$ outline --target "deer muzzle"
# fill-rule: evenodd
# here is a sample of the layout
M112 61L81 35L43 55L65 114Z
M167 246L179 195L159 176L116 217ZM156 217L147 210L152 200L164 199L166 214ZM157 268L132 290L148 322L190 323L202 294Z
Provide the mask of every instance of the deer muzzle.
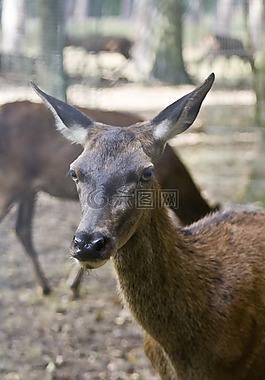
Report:
M89 234L85 232L81 231L77 232L73 238L71 245L71 253L73 258L78 260L81 266L87 269L92 269L97 268L105 264L109 260L114 248L115 244L113 239L107 236L100 232L97 232Z

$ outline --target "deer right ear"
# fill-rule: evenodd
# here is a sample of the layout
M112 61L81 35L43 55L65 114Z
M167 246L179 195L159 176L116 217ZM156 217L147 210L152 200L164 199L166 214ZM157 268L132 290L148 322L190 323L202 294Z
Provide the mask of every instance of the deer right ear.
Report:
M215 78L213 72L203 83L194 90L180 99L173 103L158 114L151 122L153 129L153 134L156 141L163 145L169 140L179 134L183 132L191 126L195 119L200 109L202 103L205 97L212 86Z
M87 138L88 130L94 125L94 121L87 116L76 108L60 100L45 93L41 90L32 82L29 82L35 91L40 97L49 110L52 112L56 123L56 127L65 137L73 142L80 144L84 146Z

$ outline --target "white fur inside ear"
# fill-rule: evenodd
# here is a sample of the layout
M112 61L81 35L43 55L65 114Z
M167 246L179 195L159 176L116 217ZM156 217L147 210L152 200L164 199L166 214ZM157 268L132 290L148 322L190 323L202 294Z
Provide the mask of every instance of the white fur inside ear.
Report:
M84 145L86 140L87 134L87 129L84 128L80 126L73 124L72 128L68 128L62 121L55 110L51 105L46 99L46 98L39 93L39 97L40 96L47 107L52 113L54 117L55 121L56 128L69 140L75 143L79 144Z
M74 143L80 144L84 146L86 141L87 136L87 132L88 130L80 126L76 125L74 125L70 128L66 127L62 121L58 116L58 115L54 113L55 121L57 130L59 130L66 138Z
M155 128L153 135L156 141L157 140L167 140L170 133L170 128L172 123L168 120L166 119L159 123Z

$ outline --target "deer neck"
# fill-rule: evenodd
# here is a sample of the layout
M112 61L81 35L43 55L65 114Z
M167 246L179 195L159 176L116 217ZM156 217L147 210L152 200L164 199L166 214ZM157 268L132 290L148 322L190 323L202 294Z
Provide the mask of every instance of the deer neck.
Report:
M192 247L187 248L184 238L176 229L170 220L166 209L157 209L148 211L152 214L138 229L134 235L112 259L117 276L118 286L133 315L140 325L152 336L165 347L169 340L166 332L171 335L170 340L184 341L188 338L194 340L195 336L190 336L191 331L195 331L199 313L205 314L204 298L206 302L202 275L198 276L198 268L193 262L194 253ZM171 336L177 332L178 336Z

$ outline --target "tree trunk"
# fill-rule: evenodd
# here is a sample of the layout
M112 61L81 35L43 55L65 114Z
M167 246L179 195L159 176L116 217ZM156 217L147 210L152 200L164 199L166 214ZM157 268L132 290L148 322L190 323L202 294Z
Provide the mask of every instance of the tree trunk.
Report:
M134 41L134 45L132 50L132 54L133 60L137 68L138 80L146 82L150 79L150 74L154 63L155 55L155 49L153 41L154 27L150 20L154 18L154 0L134 0L132 12L134 20L134 33L133 37Z
M262 32L262 47L261 56L259 61L256 65L256 68L254 74L254 87L256 94L255 123L258 128L259 138L259 144L257 150L257 154L249 181L244 200L247 202L260 201L265 205L265 30L264 26L265 20L265 13L264 9L265 5L265 0L263 0L262 20L263 20L262 24L263 28Z
M183 46L183 24L182 22L184 10L184 0L158 0L158 15L160 20L156 24L157 44L156 57L152 72L155 78L170 84L175 84L190 83L192 82L185 68L182 52Z
M234 0L218 0L216 6L216 28L215 32L216 32L223 35L229 35L231 20L233 15L232 8L234 5Z
M3 0L2 7L2 51L3 55L8 54L15 55L21 53L21 49L23 45L23 41L25 29L25 0Z
M265 129L265 34L263 30L263 37L261 55L259 64L257 64L257 67L254 79L254 84L256 95L256 104L255 113L256 125L261 128ZM262 22L265 22L265 18L264 21Z
M81 21L87 18L88 11L89 5L89 1L87 0L77 0L75 1L74 12L74 17L80 20Z
M132 8L133 2L132 0L122 0L121 5L121 12L120 12L122 17L125 19L129 19L131 15Z
M262 24L263 20L262 18L263 0L249 0L249 20L248 24L249 28L249 32L251 41L251 46L253 50L253 52L256 52L260 50L262 41L262 31L263 27Z
M38 81L45 90L54 96L65 99L66 95L66 90L65 77L63 67L63 52L65 32L64 29L64 0L41 0L40 4L41 20L41 48L42 60L38 76Z

